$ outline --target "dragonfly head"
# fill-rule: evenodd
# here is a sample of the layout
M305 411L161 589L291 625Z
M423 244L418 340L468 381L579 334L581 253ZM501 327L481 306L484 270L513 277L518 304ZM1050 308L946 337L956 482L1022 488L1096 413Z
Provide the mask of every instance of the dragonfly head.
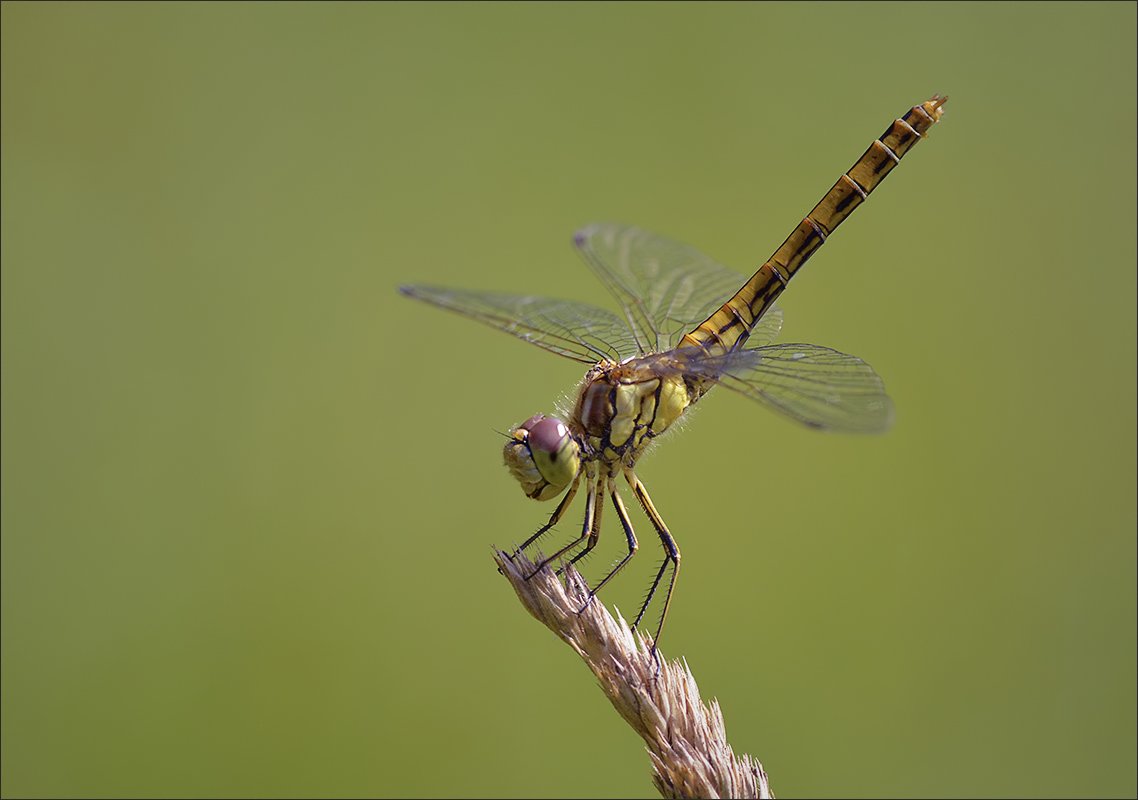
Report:
M549 500L564 491L576 478L580 464L580 449L565 423L558 419L537 414L517 426L511 431L510 438L504 448L505 464L513 476L518 480L527 496L539 500Z

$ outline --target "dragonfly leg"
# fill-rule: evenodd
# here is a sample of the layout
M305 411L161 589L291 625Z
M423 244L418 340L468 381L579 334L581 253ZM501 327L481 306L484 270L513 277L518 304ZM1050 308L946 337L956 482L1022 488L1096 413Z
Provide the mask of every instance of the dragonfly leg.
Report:
M651 500L642 482L629 470L625 475L637 498L657 532L664 550L665 558L648 592L645 600L632 626L634 630L641 621L661 581L669 563L673 566L653 643L652 651L655 655L674 589L680 565L681 555L677 545Z
M561 576L567 567L575 564L586 556L595 546L599 540L601 507L598 505L597 516L594 520L594 525L593 530L586 543L585 547L564 565L557 570L557 574ZM610 478L606 485L606 491L612 493L614 489ZM624 513L622 507L618 507L617 510L618 515L622 515L622 525L623 523ZM604 581L597 586L603 585ZM599 488L599 480L597 484ZM603 503L603 499L599 502Z
M599 481L590 479L588 483L587 488L585 516L580 536L550 556L541 560L535 567L534 571L525 579L528 580L538 573L542 568L560 558L567 552L578 546L591 536L597 536L594 532L599 530L601 511L603 504L599 506L596 501Z
M628 562L636 553L638 549L638 543L624 503L616 489L615 483L610 479L606 488L612 500L614 508L625 533L628 547L628 552L598 584L589 593L588 599L578 613L582 613L591 603L600 589L610 581ZM582 552L578 557L585 554Z
M535 533L517 548L516 554L523 551L555 526L571 503L574 498L580 483L580 475L578 475L563 498L559 503L551 515L549 520ZM510 556L510 560L513 561L513 556Z
M567 567L575 564L586 556L595 546L599 539L599 508L598 514L594 521L593 527L582 550L572 557L568 562L564 564L556 570L556 574L560 576L564 573Z

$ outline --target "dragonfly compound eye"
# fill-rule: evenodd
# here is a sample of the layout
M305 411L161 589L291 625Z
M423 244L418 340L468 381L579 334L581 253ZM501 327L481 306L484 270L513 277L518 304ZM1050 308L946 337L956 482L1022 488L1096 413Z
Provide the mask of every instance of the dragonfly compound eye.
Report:
M535 415L515 428L504 449L504 461L512 475L518 480L527 496L539 500L548 500L560 494L576 478L580 462L578 445L563 422L555 418Z

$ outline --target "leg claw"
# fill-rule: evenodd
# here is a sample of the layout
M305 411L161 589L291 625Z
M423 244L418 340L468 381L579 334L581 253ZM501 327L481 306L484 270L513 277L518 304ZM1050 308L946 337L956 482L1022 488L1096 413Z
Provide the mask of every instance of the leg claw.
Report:
M590 592L588 598L582 607L575 613L579 616L587 610L594 600L596 596L595 592Z

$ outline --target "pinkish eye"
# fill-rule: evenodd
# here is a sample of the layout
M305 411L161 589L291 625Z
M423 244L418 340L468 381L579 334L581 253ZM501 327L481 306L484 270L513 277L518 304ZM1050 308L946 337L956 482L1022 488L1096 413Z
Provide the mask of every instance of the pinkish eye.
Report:
M516 425L516 430L521 430L532 431L537 424L546 418L545 415L539 413L532 416L517 426Z
M535 425L524 424L529 430L528 443L532 451L537 451L550 455L555 461L558 451L562 448L564 441L568 435L568 429L561 421L555 418L550 417L539 420Z

